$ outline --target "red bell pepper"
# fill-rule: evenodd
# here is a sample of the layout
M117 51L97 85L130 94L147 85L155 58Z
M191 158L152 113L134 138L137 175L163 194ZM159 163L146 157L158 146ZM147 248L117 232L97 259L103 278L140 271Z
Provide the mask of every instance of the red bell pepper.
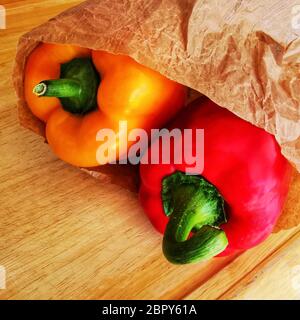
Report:
M170 128L187 129L204 129L204 171L191 175L184 174L186 168L191 166L184 162L180 164L141 164L140 170L141 180L140 198L142 206L155 228L164 234L163 251L169 262L180 264L201 261L217 255L223 256L251 248L262 242L272 231L281 212L288 190L291 172L289 163L282 155L278 144L272 135L239 118L230 112L207 99L200 99L182 112ZM192 145L193 153L197 145ZM155 144L149 148L155 148Z

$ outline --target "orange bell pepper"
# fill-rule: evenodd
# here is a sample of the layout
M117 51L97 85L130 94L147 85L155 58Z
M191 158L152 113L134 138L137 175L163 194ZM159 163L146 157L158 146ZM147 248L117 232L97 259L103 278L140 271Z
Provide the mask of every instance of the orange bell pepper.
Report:
M76 166L85 167L93 167L110 161L96 157L97 151L104 141L96 141L96 137L99 130L105 128L113 130L118 136L118 142L107 146L119 151L116 156L121 157L126 156L128 148L135 142L127 141L127 149L119 149L119 141L125 133L119 131L119 121L126 121L128 129L142 128L148 132L153 128L159 128L177 113L184 104L186 96L186 88L179 84L166 78L160 74L139 64L129 57L121 55L116 55L101 51L95 51L70 45L40 44L31 54L27 60L24 83L25 97L27 103L33 114L46 123L46 138L54 153L63 160Z

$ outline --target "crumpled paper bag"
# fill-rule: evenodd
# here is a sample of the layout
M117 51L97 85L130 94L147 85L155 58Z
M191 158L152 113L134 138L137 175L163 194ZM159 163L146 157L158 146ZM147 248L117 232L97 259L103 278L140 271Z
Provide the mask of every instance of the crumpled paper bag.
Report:
M213 0L90 0L66 11L23 36L19 41L13 78L18 98L19 111L21 124L44 136L44 125L31 114L24 99L23 90L23 72L27 57L39 42L66 43L94 49L129 55L139 62L207 96L218 104L229 109L240 117L274 134L282 149L282 153L300 171L300 49L300 10L298 1L294 0ZM131 167L105 166L87 171L97 177L115 183L122 181L129 189L134 189L137 184L137 169ZM298 196L300 189L299 174L295 171L286 207L278 223L278 229L289 228L300 223L300 208Z

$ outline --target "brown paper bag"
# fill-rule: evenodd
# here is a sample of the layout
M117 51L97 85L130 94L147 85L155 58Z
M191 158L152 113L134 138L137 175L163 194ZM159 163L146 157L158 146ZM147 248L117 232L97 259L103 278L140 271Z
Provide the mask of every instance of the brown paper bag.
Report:
M58 43L66 43L94 49L129 55L142 64L160 72L170 78L204 94L220 105L227 108L242 118L258 126L275 135L282 148L282 152L299 171L300 167L300 75L300 25L300 10L296 0L231 0L147 0L90 0L61 14L23 36L19 42L14 73L14 82L19 102L19 111L21 124L44 136L44 125L31 114L25 102L23 92L23 72L27 57L39 42ZM105 166L88 171L94 176L114 183L123 181L129 189L135 189L137 184L137 171L135 167ZM286 207L278 223L278 229L289 228L300 223L300 203L298 195L300 189L299 174L295 171Z

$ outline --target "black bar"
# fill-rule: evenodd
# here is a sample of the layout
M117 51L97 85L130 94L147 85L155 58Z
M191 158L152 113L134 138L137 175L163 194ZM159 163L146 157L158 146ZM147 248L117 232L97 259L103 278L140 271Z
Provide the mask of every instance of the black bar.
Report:
M289 313L295 308L296 315L300 305L298 301L294 302L290 301L138 301L134 300L122 301L106 301L101 301L0 301L0 319L42 319L46 318L55 319L74 319L95 320L126 319L203 319L210 315L214 318L235 315L240 319L247 317L252 317L255 319L261 316L264 310L270 318L272 312L278 316L282 315L286 318Z

